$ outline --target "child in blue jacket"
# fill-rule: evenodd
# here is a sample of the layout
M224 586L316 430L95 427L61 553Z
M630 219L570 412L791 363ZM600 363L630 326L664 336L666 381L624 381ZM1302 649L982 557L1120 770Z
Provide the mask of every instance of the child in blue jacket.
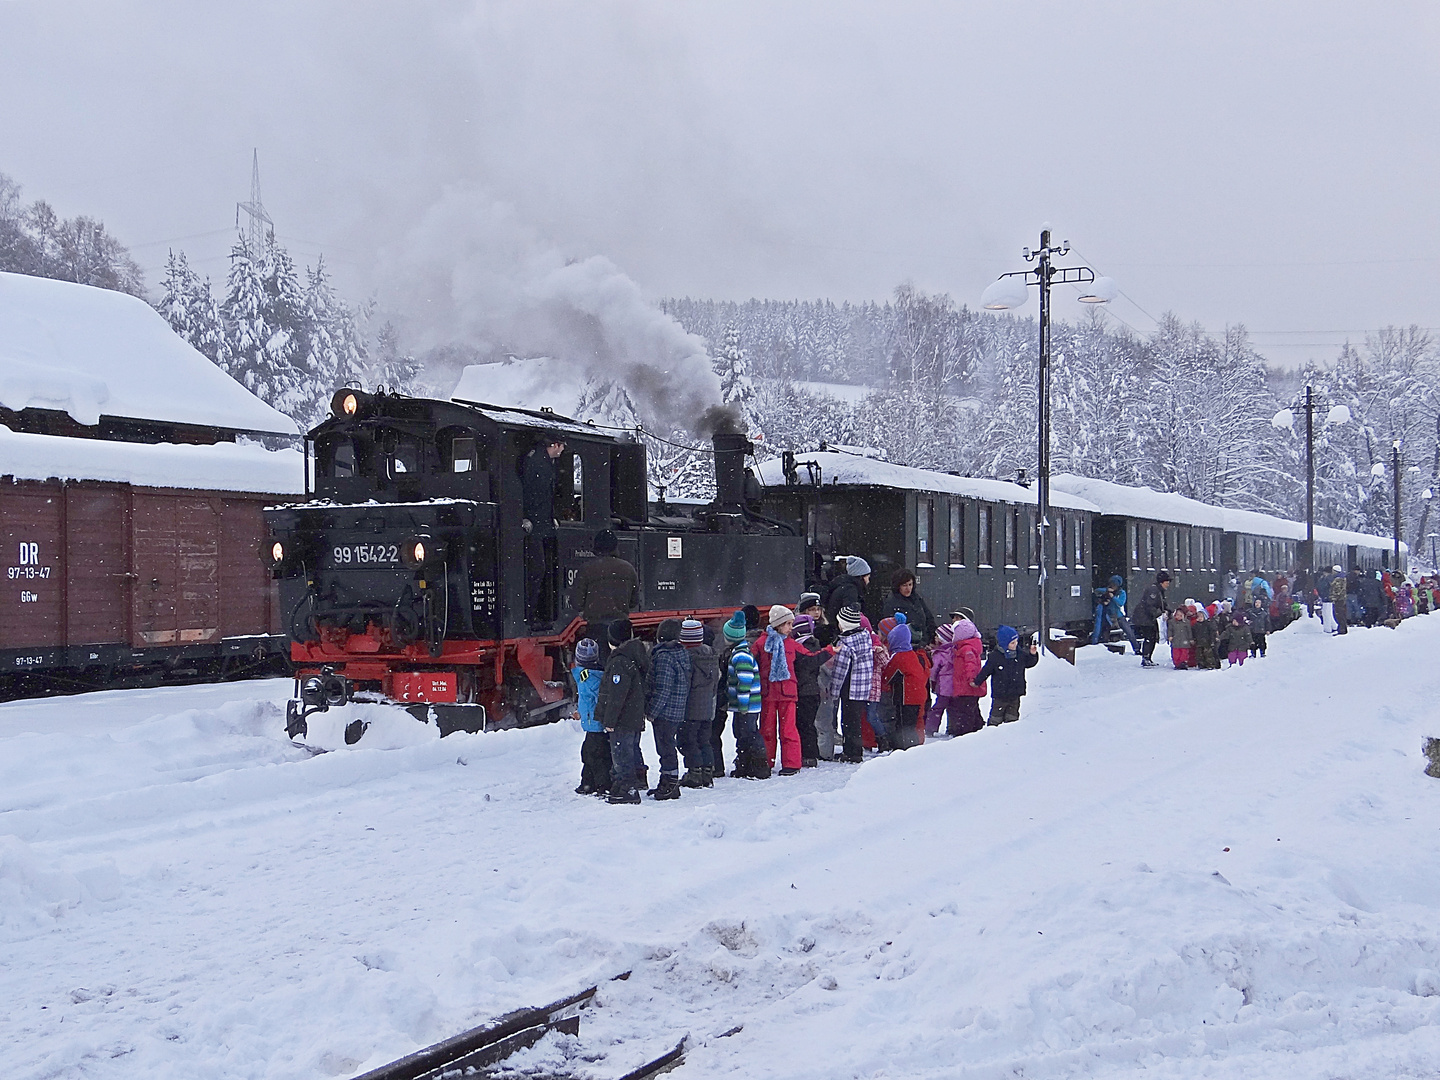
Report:
M579 786L575 790L577 794L607 796L611 785L611 750L608 735L594 715L603 669L599 656L599 645L594 639L586 638L578 642L575 649L575 665L571 671L577 690L577 702L582 728L585 734L581 749L582 772Z

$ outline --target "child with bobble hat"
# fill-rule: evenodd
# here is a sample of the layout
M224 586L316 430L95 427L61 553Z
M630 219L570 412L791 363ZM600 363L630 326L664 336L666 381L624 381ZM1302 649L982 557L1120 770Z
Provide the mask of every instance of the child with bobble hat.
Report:
M924 741L922 714L928 699L928 682L931 664L927 655L913 648L911 630L907 622L900 621L889 632L887 639L890 657L883 670L882 681L889 688L895 711L894 745L902 749Z
M794 621L793 612L779 604L770 607L767 618L768 625L758 657L762 706L760 729L766 748L768 766L774 767L778 741L781 761L781 775L794 775L800 771L802 760L801 747L796 721L796 709L798 693L796 666L799 644L790 634Z
M747 638L745 613L743 609L735 612L722 631L730 651L727 669L727 690L729 711L733 714L733 723L737 741L736 764L731 776L748 779L769 779L770 769L758 729L758 723L762 708L762 695L759 669Z
M575 790L576 794L606 796L611 786L611 750L608 736L594 714L603 671L599 656L598 641L586 637L576 644L572 672L577 690L577 709L585 736L581 748L582 773L579 786Z

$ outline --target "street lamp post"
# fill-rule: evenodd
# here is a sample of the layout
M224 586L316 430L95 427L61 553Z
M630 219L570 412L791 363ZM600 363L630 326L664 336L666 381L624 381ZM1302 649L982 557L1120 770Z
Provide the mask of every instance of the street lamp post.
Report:
M1293 410L1299 408L1304 410L1306 423L1306 452L1307 472L1306 495L1306 540L1305 565L1313 579L1315 569L1314 546L1314 500L1315 478L1314 453L1314 413L1316 409L1325 407L1323 402L1314 394L1312 386L1307 385L1302 398L1277 414L1273 422L1276 426L1290 428L1293 424ZM1343 405L1331 405L1327 413L1325 424L1348 423L1350 419L1349 408Z
M1401 519L1401 446L1400 440L1395 440L1392 445L1393 497L1393 525L1394 529L1392 570L1398 572L1400 565Z
M1069 283L1089 286L1078 298L1085 303L1107 303L1119 292L1111 278L1097 277L1090 267L1054 267L1052 257L1068 255L1070 248L1068 240L1052 246L1050 228L1042 228L1038 249L1021 249L1025 262L1038 261L1035 269L1005 273L987 288L981 298L981 306L989 310L1005 310L1021 306L1027 301L1029 285L1038 285L1040 300L1039 355L1037 379L1037 464L1038 468L1036 537L1039 570L1038 591L1038 629L1043 647L1050 648L1048 593L1049 554L1047 547L1050 506L1050 391L1051 285Z

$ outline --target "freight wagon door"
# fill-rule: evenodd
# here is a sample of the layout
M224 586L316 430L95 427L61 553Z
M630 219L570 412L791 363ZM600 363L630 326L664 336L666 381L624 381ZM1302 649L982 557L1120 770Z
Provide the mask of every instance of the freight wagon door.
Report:
M67 588L69 599L67 634L69 645L122 644L130 642L128 620L130 611L129 596L131 576L128 560L130 498L125 488L71 485L66 488L67 551L66 556Z
M6 484L0 495L0 580L0 648L17 649L63 645L65 611L63 547L63 493L59 485Z
M268 533L263 518L264 500L227 499L221 504L223 553L220 569L223 602L220 609L220 626L222 637L267 633L271 624L272 593L276 585L259 555L262 544Z
M136 647L209 642L219 639L219 582L220 513L214 500L192 496L135 494L132 518L132 546L136 578L132 595L133 643Z

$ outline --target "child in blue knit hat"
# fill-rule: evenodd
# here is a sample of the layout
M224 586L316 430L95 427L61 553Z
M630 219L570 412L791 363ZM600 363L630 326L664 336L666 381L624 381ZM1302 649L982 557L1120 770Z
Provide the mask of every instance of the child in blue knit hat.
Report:
M1003 723L1018 721L1020 712L1020 700L1026 693L1026 669L1035 666L1039 659L1039 645L1032 641L1028 648L1022 652L1018 650L1018 633L1014 628L1002 625L996 631L997 649L991 653L978 675L971 681L971 685L977 687L987 679L991 680L991 708L988 724L993 727Z
M611 750L608 735L595 717L595 707L603 670L599 657L598 641L586 637L578 642L575 649L575 663L572 672L577 691L577 705L582 727L585 734L581 749L582 772L579 786L575 790L577 794L607 796L611 785Z

